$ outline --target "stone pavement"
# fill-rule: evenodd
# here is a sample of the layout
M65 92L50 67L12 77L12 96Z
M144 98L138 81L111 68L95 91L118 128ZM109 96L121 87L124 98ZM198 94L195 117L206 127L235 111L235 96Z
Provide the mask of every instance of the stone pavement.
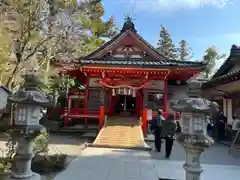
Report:
M126 180L158 180L158 178L168 178L180 180L184 180L185 173L182 167L184 161L168 160L157 160L153 155L153 154L145 151L123 150L118 149L96 148L88 148L83 151L81 156L72 161L72 163L68 166L66 170L57 175L53 180L67 180L65 179L77 180L81 179L82 180ZM215 179L222 180L228 179L235 180L239 179L240 173L240 166L228 165L217 165L203 164L204 171L202 174L202 180L211 180Z

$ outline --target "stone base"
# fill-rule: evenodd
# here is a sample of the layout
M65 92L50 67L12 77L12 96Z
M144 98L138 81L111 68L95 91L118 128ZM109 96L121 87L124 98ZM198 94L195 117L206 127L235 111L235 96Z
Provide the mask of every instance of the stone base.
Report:
M30 177L26 177L22 176L23 177L18 176L16 177L12 176L5 179L6 180L41 180L41 176L39 174L35 173L32 173L34 174Z
M194 149L194 146L190 147L192 146L186 147L185 145L185 156L186 162L183 166L186 172L186 180L200 180L200 176L203 170L200 164L200 157L204 150L202 147L195 147Z

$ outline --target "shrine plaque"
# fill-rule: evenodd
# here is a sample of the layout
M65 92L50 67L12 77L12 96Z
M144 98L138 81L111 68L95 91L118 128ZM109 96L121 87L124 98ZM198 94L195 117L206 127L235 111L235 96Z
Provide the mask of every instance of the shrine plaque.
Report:
M102 79L100 78L90 78L89 81L89 87L100 87L100 85L96 83L98 81Z
M149 89L155 89L160 90L164 90L164 84L165 82L161 80L151 80L153 81L149 81Z

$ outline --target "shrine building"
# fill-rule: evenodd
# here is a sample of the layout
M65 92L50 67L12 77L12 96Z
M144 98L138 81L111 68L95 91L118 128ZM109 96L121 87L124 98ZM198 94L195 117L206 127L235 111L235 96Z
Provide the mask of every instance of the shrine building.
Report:
M239 94L240 90L240 60L239 62L240 56L240 47L235 45L233 45L230 50L230 54L223 64L222 65L213 76L210 81L206 82L202 87L203 96L211 100L217 101L220 106L220 111L222 111L227 118L227 122L229 126L231 126L233 122L233 118L232 120L233 115L237 116L238 120L240 116L240 98Z
M62 62L58 64L59 70L84 82L85 89L84 91L76 89L69 92L68 99L68 107L64 116L64 127L68 127L68 119L81 118L84 128L88 128L93 119L96 119L100 128L104 125L105 119L114 116L131 117L135 117L141 120L142 129L145 134L147 126L147 121L151 119L157 109L161 108L165 117L169 113L176 113L169 107L169 100L186 97L187 91L186 81L190 78L200 73L205 68L205 64L201 62L185 61L180 61L169 59L162 54L139 35L133 22L128 18L124 24L120 33L91 53L84 57L79 58L70 62Z

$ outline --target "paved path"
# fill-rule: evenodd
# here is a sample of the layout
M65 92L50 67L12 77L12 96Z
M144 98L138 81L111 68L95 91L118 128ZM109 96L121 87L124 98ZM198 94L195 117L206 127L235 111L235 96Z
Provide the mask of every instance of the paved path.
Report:
M207 149L205 149L205 151L202 155L201 159L201 163L205 164L216 165L235 165L240 166L240 152L235 150L233 150L229 155L228 152L228 147L224 145L216 143L214 145ZM176 161L184 161L185 159L184 154L185 156L184 151L180 144L175 141L172 152L171 159L171 160ZM163 139L162 148L162 153L159 153L151 152L151 157L154 159L159 160L163 160L164 158L164 154L165 144L164 146L165 141ZM154 147L154 143L150 142L150 144L148 141L149 146Z
M158 180L158 178L169 178L181 180L184 180L185 173L182 167L183 161L167 160L155 160L150 153L142 151L124 150L111 149L93 148L88 148L83 151L81 156L72 161L66 170L56 176L53 180L67 180L65 179L77 180L81 179L82 180L126 180ZM204 169L204 173L202 175L202 179L207 180L214 180L212 179L224 180L229 179L234 180L238 180L240 175L240 166L226 165L215 165L203 164Z
M222 144L216 143L214 145L207 149L206 149L201 158L201 162L204 164L208 164L227 165L235 165L240 166L240 151L235 150L235 148L229 155L228 152L228 147ZM171 160L178 161L184 161L184 151L180 144L176 141L175 140L174 144L171 157ZM165 142L163 139L162 148L162 152L164 153L159 153L151 152L151 155L153 159L163 160L164 158L164 154ZM151 136L149 136L147 144L154 149L154 144L153 139L155 139Z

